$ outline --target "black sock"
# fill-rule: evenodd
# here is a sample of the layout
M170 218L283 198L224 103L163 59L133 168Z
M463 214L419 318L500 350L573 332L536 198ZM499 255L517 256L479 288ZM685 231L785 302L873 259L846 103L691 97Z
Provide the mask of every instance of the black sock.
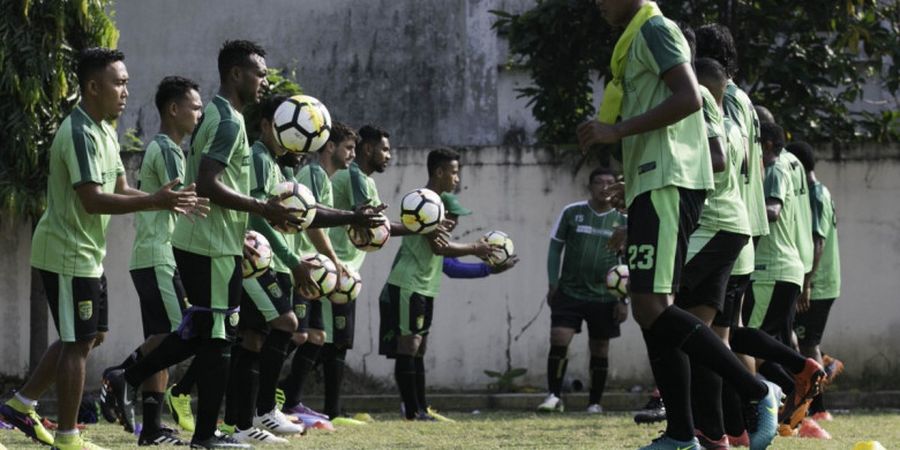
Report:
M560 398L561 392L562 381L566 371L568 359L567 358L567 346L557 346L551 345L548 360L547 368L548 386L549 392Z
M196 420L196 429L191 440L195 442L211 438L216 430L216 424L223 397L228 380L230 357L230 343L221 339L205 339L200 345L196 357L196 362L199 366L199 372L197 378L198 400L198 412Z
M690 393L690 363L684 352L672 346L670 342L659 337L644 329L643 333L652 370L656 382L666 408L667 427L666 434L671 438L682 441L692 440L694 436L694 426L691 412Z
M743 405L742 400L737 392L727 383L723 381L722 396L722 405L724 425L726 433L731 436L740 436L746 429L743 414Z
M745 354L764 360L776 362L793 373L799 373L804 370L806 359L803 355L759 329L742 327L732 329L730 340L731 347L734 352Z
M307 341L297 349L293 356L290 373L281 383L281 388L284 392L285 396L285 403L283 407L285 409L291 408L298 405L301 401L302 391L306 376L314 366L323 346L314 344Z
M112 369L120 369L124 370L130 367L136 362L143 356L141 346L139 346L131 353L127 356L125 360L118 365L111 368Z
M691 358L718 373L723 379L731 383L744 399L751 401L760 400L769 391L765 384L753 376L713 331L697 318L678 307L673 305L669 307L658 317L649 330L662 343L666 343L674 347L679 348Z
M164 394L161 392L152 392L144 391L142 394L143 432L153 432L158 431L161 427L161 406L163 402Z
M591 380L591 384L589 394L589 404L600 404L605 388L607 378L609 359L604 357L595 357L591 356L589 366Z
M425 382L426 382L424 361L424 357L414 357L415 371L415 391L417 403L420 408L424 410L429 406L426 400L426 395Z
M125 370L124 375L126 382L132 386L137 387L148 378L156 373L180 362L193 355L197 350L200 342L199 339L183 340L177 335L173 333L167 336L156 349L141 358Z
M193 359L188 367L188 368L177 383L172 386L172 394L176 396L185 395L189 395L195 384L198 370Z
M235 377L235 390L228 393L230 395L235 395L236 418L235 424L240 430L245 430L252 427L252 422L255 409L254 396L254 378L259 375L260 353L252 351L242 347L241 354L241 362L234 368L238 371L232 375Z
M233 426L237 423L239 406L238 406L239 394L236 393L239 391L237 380L242 377L238 374L242 371L238 368L244 363L244 348L238 344L231 347L230 370L230 376L226 388L225 401L224 424ZM195 357L194 362L197 362ZM196 364L192 363L192 366Z
M781 388L785 395L793 394L795 386L793 377L785 369L775 362L769 361L765 361L758 367L758 373L768 380L776 384Z
M402 401L405 407L405 415L407 419L413 419L418 411L419 407L416 395L416 371L414 357L407 355L397 355L395 359L395 366L394 375Z
M823 395L821 393L813 397L809 409L809 415L811 415L822 412L825 412L826 410L823 399Z
M717 374L705 366L691 360L691 378L692 412L696 427L707 437L714 440L722 438L725 432L722 405L722 378Z
M275 407L275 390L287 352L287 348L293 333L280 330L272 329L264 342L260 355L259 368L259 387L257 394L256 410L258 416L271 412Z
M332 419L339 416L341 412L340 401L341 388L343 379L346 351L346 349L339 349L333 344L326 344L323 349L325 353L323 368L325 384L325 400L323 412Z

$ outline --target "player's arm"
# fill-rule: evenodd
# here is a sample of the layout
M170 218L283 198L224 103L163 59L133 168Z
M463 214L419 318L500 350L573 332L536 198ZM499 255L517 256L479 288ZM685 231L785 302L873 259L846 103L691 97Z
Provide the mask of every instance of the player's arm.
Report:
M85 182L76 186L75 190L86 212L90 214L125 214L139 211L156 210L169 210L184 214L194 209L198 204L198 197L192 186L179 191L172 190L181 181L173 180L152 194L134 190L138 194L122 193L117 192L111 193L103 192L100 184L93 182ZM117 181L117 187L121 182L128 186L122 174Z
M548 304L552 299L558 286L560 275L560 271L562 259L562 254L565 247L565 242L552 237L549 244L547 261L548 291L547 298Z
M463 262L454 257L445 257L443 261L443 273L451 278L462 279L468 279L483 278L489 276L492 272L490 266L482 262L476 263L469 263Z
M481 240L469 243L458 243L449 241L442 242L434 236L429 236L428 241L433 252L438 255L448 257L457 257L468 256L487 257L492 253L493 249L486 241Z
M316 214L313 221L310 225L310 228L328 228L340 226L349 225L371 228L378 226L380 223L380 213L387 207L384 205L373 207L357 208L352 211L337 209L318 203Z
M727 161L727 158L722 140L722 139L716 137L708 139L711 159L713 172L721 172L725 170Z
M326 256L342 271L346 270L338 257L331 244L330 239L324 229L318 228L314 229L309 227L306 232L311 242L318 252Z
M780 199L775 198L771 197L766 197L766 212L767 218L769 222L776 222L780 217L782 210L782 203Z

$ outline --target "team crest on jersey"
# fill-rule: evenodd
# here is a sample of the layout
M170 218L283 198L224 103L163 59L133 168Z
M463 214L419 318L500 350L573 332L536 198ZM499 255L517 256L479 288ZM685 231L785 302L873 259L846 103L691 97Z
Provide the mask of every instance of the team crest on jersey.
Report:
M418 315L416 318L416 328L419 330L423 329L424 327L425 318L424 315Z
M276 283L271 283L267 288L270 294L273 298L281 298L283 293L278 284Z
M299 304L294 306L294 311L296 316L301 319L305 318L307 313L307 305L305 304Z
M335 327L338 329L343 330L346 326L346 317L344 316L337 316L334 318L335 322Z
M240 319L239 314L238 312L233 312L235 313L230 314L229 318L228 318L230 326L235 328L238 324Z
M580 214L577 214L575 217L575 221L578 223L582 223L584 220L584 215Z
M88 320L92 317L93 313L92 308L92 303L91 299L86 301L82 301L78 302L78 312L80 320L84 321Z

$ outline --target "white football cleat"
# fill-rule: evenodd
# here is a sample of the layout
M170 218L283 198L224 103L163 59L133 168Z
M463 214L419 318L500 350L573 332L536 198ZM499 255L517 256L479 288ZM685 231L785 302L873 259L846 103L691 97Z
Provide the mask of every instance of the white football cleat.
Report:
M285 444L289 442L288 440L277 436L267 431L254 427L252 427L246 430L241 430L236 428L234 433L230 437L241 443L252 444Z
M290 435L303 433L306 430L302 424L295 423L276 408L271 411L261 416L254 417L253 422L253 426L277 435Z
M562 400L551 392L545 399L537 408L537 412L564 412L564 406Z
M603 409L601 405L597 404L592 404L587 407L586 412L590 414L596 414L603 413Z

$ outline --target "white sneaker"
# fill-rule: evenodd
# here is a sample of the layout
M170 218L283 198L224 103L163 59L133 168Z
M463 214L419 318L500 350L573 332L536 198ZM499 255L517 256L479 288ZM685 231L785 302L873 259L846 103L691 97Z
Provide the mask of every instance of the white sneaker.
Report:
M597 404L592 404L587 407L586 412L590 414L596 414L603 413L603 409L601 405Z
M288 440L277 436L267 431L254 427L245 430L236 429L230 437L242 443L253 444L285 444L289 442Z
M305 431L303 425L295 423L290 420L276 408L271 411L261 416L254 417L253 422L254 427L262 429L278 435L285 435L300 434Z
M562 400L551 392L545 399L537 408L537 412L564 412L564 406Z

